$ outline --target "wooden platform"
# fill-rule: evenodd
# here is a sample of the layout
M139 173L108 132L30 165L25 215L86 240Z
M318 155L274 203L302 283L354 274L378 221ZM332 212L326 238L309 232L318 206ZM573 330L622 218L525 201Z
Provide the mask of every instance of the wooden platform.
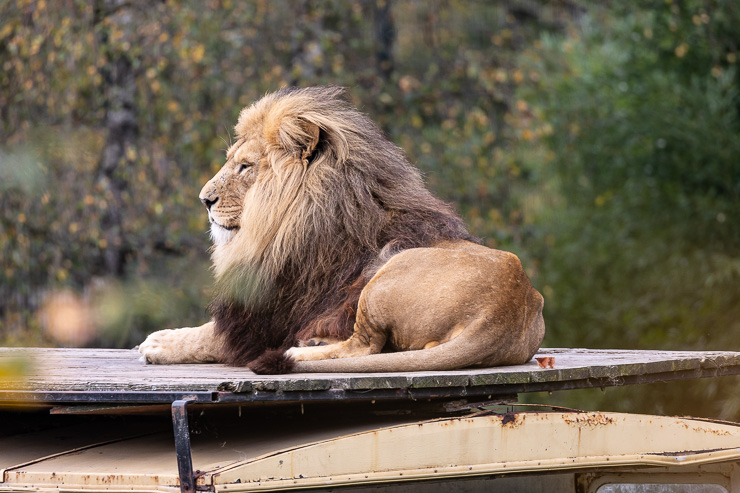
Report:
M139 361L139 353L133 350L80 349L0 348L0 402L30 403L167 403L184 398L203 403L234 402L242 403L347 400L393 400L477 397L484 398L528 392L611 386L740 374L740 352L696 352L570 349L542 349L538 356L554 356L554 368L540 368L535 360L525 365L456 371L370 374L295 374L275 376L256 375L247 369L214 364L190 365L146 365Z

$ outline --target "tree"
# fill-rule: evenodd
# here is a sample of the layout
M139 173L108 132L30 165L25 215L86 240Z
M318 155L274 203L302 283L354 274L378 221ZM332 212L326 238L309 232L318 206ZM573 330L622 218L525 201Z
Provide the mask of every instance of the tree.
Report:
M683 2L644 2L639 10L616 7L593 10L565 39L544 36L541 48L522 65L542 76L519 95L529 102L531 118L521 118L522 131L533 137L522 147L522 165L550 177L557 185L538 218L542 285L547 301L548 345L670 349L724 349L735 346L740 334L740 262L740 233L734 220L740 211L740 97L736 64L738 48L736 27L740 12L732 2ZM683 395L661 396L661 405L689 412L707 402L714 402L714 413L736 416L739 403L726 386L696 385ZM651 402L640 394L633 394L629 404Z

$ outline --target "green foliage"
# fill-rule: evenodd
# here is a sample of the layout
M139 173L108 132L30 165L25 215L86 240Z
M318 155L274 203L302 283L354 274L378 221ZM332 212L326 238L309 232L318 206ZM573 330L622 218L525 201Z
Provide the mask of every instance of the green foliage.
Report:
M717 2L716 9L707 10L704 2L685 2L681 5L648 2L644 11L594 9L566 38L544 36L541 49L522 60L524 67L548 74L519 94L531 103L534 116L526 125L549 160L533 163L527 143L520 154L524 166L535 167L557 185L551 207L540 211L536 222L540 238L541 282L547 302L548 344L552 346L683 349L736 349L740 334L740 229L736 228L740 204L740 130L736 32L727 27L740 23L740 11L731 3ZM691 387L695 405L730 395L726 388L707 393L707 385ZM633 405L643 398L633 393ZM670 397L662 403L671 408Z

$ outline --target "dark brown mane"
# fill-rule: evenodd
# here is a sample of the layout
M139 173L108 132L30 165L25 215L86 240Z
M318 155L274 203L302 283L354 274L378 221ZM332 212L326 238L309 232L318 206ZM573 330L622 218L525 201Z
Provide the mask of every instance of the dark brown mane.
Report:
M433 245L445 240L472 239L462 220L449 205L436 198L424 187L418 171L410 164L401 150L384 138L377 126L342 99L340 89L331 88L286 89L272 95L273 103L288 107L295 98L297 110L294 118L310 120L309 114L322 114L320 142L311 156L305 180L309 182L298 196L298 214L313 215L301 218L303 237L311 239L287 251L285 258L265 282L270 287L258 302L246 300L246 295L224 288L225 279L217 280L217 295L209 308L216 325L216 330L224 340L227 359L232 365L247 366L257 373L283 373L291 370L281 352L300 341L316 337L348 338L352 333L357 305L362 289L379 267L394 254L406 249Z

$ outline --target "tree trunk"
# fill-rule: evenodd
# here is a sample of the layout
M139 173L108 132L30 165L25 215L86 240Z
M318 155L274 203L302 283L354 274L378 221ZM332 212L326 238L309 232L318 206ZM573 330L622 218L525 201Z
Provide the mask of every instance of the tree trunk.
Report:
M291 52L291 85L298 85L315 84L323 68L323 51L320 40L323 19L313 0L303 0L294 4L297 20L296 24L302 28L292 29Z
M135 105L135 75L131 58L127 53L117 50L110 45L105 29L101 29L100 42L101 51L108 54L107 63L100 69L105 83L104 94L106 139L101 158L98 174L98 182L107 203L107 208L101 220L101 225L106 245L104 257L105 268L108 274L119 275L123 273L124 267L125 240L123 232L124 201L123 194L127 186L124 168L132 164L127 154L127 149L134 149L138 132ZM95 12L95 23L124 7L125 3L97 0Z
M377 67L379 72L385 80L389 79L393 71L394 66L393 55L393 46L395 42L396 32L391 7L391 0L377 0L374 5L374 25L376 45L376 57Z

